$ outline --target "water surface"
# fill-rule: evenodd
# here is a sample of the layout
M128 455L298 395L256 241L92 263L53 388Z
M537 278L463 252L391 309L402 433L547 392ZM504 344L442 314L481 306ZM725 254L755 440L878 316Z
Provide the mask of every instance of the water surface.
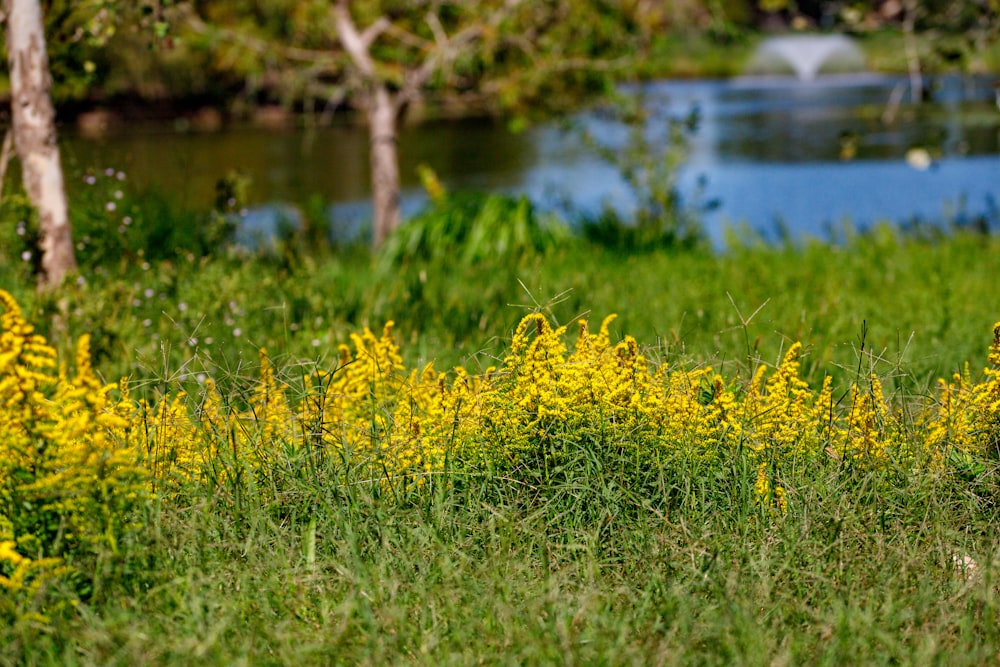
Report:
M905 78L862 74L822 76L806 83L791 77L748 77L725 81L663 81L641 87L645 102L662 117L698 110L700 122L679 184L692 202L699 182L704 184L703 198L720 204L704 216L710 237L720 240L725 226L740 223L769 234L780 227L797 236L821 235L847 221L861 227L878 222L981 220L996 222L1000 188L1000 119L992 79L948 77L929 82L931 101L911 105ZM304 201L314 194L331 203L334 220L368 215L367 135L361 127L345 122L327 128L270 130L233 126L214 133L181 132L171 123L131 124L97 141L64 133L64 152L72 179L88 168L123 170L132 184L157 187L193 206L211 206L216 181L234 169L251 176L251 205ZM574 134L553 123L512 135L503 124L484 120L427 124L402 130L400 150L406 209L412 211L423 201L416 175L417 164L428 163L450 188L475 188L527 194L544 207L565 203L590 212L606 204L627 210L635 201L615 170L588 151ZM624 133L586 112L575 119L613 145ZM928 169L914 168L913 152L932 158Z

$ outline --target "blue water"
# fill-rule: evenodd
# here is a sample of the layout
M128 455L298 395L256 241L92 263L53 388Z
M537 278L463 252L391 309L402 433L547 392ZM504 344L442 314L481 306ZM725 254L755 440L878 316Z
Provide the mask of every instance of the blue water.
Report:
M625 91L641 95L654 120L650 132L653 153L662 148L663 136L655 124L697 110L699 119L677 187L691 205L713 200L719 206L703 213L708 236L721 245L726 226L743 225L772 237L779 229L795 238L826 235L846 222L861 228L883 221L906 224L916 219L936 224L981 219L996 226L1000 186L1000 115L995 92L997 77L928 79L929 101L913 105L905 77L856 74L825 76L804 83L792 77L746 77L725 81L662 81ZM298 129L275 131L232 126L214 134L183 133L170 124L130 125L98 141L68 136L66 155L78 169L110 166L127 171L129 183L157 187L192 205L212 205L215 181L235 168L250 176L250 226L265 232L273 222L276 202L294 206L279 209L284 217L296 217L295 207L315 195L330 203L331 220L339 236L355 235L370 211L366 132L351 122L309 131ZM499 122L462 121L403 128L400 139L404 213L413 214L426 201L416 176L417 164L431 165L446 186L528 194L544 208L593 212L606 204L627 212L636 202L615 168L599 159L582 144L578 134L552 122L515 135ZM622 144L628 133L592 110L572 119L608 145ZM906 158L914 149L933 158L930 169L915 169ZM842 159L845 140L853 147L851 159Z
M770 239L781 233L797 238L827 238L845 227L865 228L881 222L908 224L918 221L937 224L972 223L1000 224L1000 115L991 80L948 78L930 83L933 99L920 105L909 104L905 78L862 74L825 77L804 83L791 78L743 78L730 81L664 82L644 87L645 103L666 115L680 115L696 108L701 116L678 187L691 205L715 201L719 206L702 212L709 238L721 246L727 227L744 226ZM540 202L568 199L584 210L594 210L605 204L627 212L634 204L631 193L612 167L596 161L565 138L560 145L551 133L541 130L543 151L538 163L526 173L519 188ZM932 158L929 168L916 168L906 157L915 150ZM841 152L845 136L855 143L853 159L843 159ZM894 92L902 99L891 118L887 114Z
M1000 197L1000 158L993 156L973 156L961 158L944 158L925 171L920 171L899 160L877 160L843 163L741 163L719 164L710 172L706 194L723 202L720 209L706 214L707 232L719 243L726 225L741 222L769 237L779 225L799 237L829 238L829 232L847 224L861 229L879 222L907 223L913 221L937 223L967 223L976 218L983 218L995 225Z

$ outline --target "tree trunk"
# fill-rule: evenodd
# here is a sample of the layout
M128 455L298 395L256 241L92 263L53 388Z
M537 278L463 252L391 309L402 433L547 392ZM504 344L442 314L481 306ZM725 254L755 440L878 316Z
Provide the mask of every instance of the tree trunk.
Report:
M378 248L399 225L400 217L400 182L397 146L397 108L389 92L383 84L378 84L367 109L371 145L370 150L371 175L373 193L373 247Z
M902 29L904 36L904 49L907 61L911 91L911 100L914 104L919 103L923 100L923 84L919 54L915 32L915 24L919 7L918 0L904 0L904 15L902 23Z
M40 280L40 287L52 287L61 283L67 273L76 267L55 125L55 113L50 96L51 80L39 0L2 0L6 18L6 38L11 89L12 127L15 148L21 165L24 188L39 217L40 242L42 274Z

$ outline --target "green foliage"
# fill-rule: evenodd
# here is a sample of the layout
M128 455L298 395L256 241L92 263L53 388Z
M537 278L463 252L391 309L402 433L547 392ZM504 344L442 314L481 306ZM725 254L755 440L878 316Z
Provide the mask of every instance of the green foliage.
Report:
M745 450L714 460L639 461L610 422L553 429L538 439L537 457L476 472L451 461L422 488L386 493L376 464L356 450L315 458L263 439L263 430L248 429L253 445L271 464L266 476L192 478L121 547L119 566L90 603L43 619L0 625L3 663L188 664L355 662L442 664L450 662L725 663L786 661L791 664L989 663L1000 649L996 543L998 471L991 457L958 451L948 459L949 471L863 470L789 463L774 481L788 492L788 514L773 513L754 499L754 462ZM0 260L0 278L61 351L78 332L91 331L96 372L108 379L130 374L136 398L190 390L189 414L199 415L202 372L217 378L225 409L246 409L260 345L268 347L282 380L305 396L302 377L313 360L332 369L349 331L395 319L408 364L495 366L503 358L514 325L526 311L540 310L562 323L588 311L621 313L610 334L628 331L649 344L648 358L683 368L710 363L728 376L749 376L758 364L776 363L790 340L803 340L802 377L818 387L828 372L839 387L871 369L882 377L887 400L906 415L906 406L934 395L933 381L984 357L984 335L1000 312L996 239L965 230L930 240L884 230L846 236L839 245L733 246L722 254L651 252L628 256L580 243L561 244L508 266L425 259L375 273L368 254L306 254L288 265L252 256L121 261L121 273L84 270L85 281L43 298L6 252ZM216 451L217 471L238 471L231 449ZM4 240L20 238L10 223L0 227Z
M55 99L65 103L88 98L108 100L113 94L152 100L172 99L229 104L237 94L250 104L262 98L313 107L343 94L343 59L328 23L329 2L204 0L194 3L171 0L90 0L84 3L59 0L44 3ZM466 105L475 110L505 110L525 118L545 109L563 109L577 105L581 94L601 94L609 79L618 81L636 76L729 76L739 73L755 26L768 15L761 7L803 14L824 28L832 23L860 35L897 31L902 13L877 0L842 2L759 2L755 0L683 0L667 3L549 0L521 4L517 13L484 34L478 48L463 49L450 68L428 82L431 97L449 97L449 106ZM996 0L938 0L917 3L924 64L928 71L960 67L987 71L995 61L999 11ZM428 3L372 2L351 2L360 24L367 25L385 12L399 29L424 40L434 37L425 19ZM376 44L382 78L399 84L403 68L418 65L425 53L402 40ZM451 33L499 3L483 1L474 3L438 3L443 27ZM906 71L897 35L890 46L870 59L877 68ZM489 99L469 93L489 77ZM187 20L194 8L204 23L194 28ZM316 62L299 68L296 61L311 53ZM519 35L537 37L528 45Z
M96 88L104 87L106 92L109 77L120 76L123 70L145 69L146 78L163 73L147 52L173 44L169 41L170 25L164 14L175 4L175 0L89 0L82 2L71 0L49 0L41 3L43 9L49 66L53 84L52 93L54 102L70 104L90 97ZM131 83L136 87L142 88L143 74L136 73ZM7 61L5 57L0 62L0 71L6 73ZM0 48L4 47L2 32L0 30Z
M628 187L636 209L625 216L607 203L597 216L583 216L582 227L584 236L593 242L628 252L645 251L657 248L694 248L704 243L700 212L683 201L677 185L680 169L687 156L689 138L697 129L698 117L696 110L684 119L670 118L666 119L652 118L641 96L619 98L617 105L608 110L606 119L621 126L628 134L623 146L609 141L601 142L585 128L581 133L585 144L605 161L614 166Z
M210 254L221 254L233 238L236 222L233 212L197 211L183 208L166 195L153 190L137 194L128 186L124 172L108 169L103 171L89 170L82 176L83 186L75 190L70 211L77 260L85 274L92 272L107 274L115 269L156 261L201 258ZM7 193L0 209L0 235L5 251L0 258L0 269L5 268L20 278L36 276L40 270L39 233L37 216L26 197L19 193Z
M982 58L989 45L995 44L1000 34L1000 4L995 0L938 0L931 2L917 2L917 30L923 34L929 46L928 65L935 70L982 68Z
M231 213L225 213L231 208L197 212L181 208L166 195L152 190L136 195L126 183L126 174L112 169L102 171L88 170L83 177L85 186L76 191L70 216L77 245L77 259L81 265L97 268L146 261L173 259L190 256L200 257L221 251L232 238L235 224Z
M349 6L352 18L361 32L384 19L392 28L380 32L370 46L376 79L397 91L414 78L423 78L420 69L433 64L433 74L420 84L421 91L434 100L457 106L525 114L543 107L564 109L578 102L581 93L588 95L605 91L612 72L624 70L627 57L635 52L642 9L591 0L552 0L514 5L497 0L477 0L473 2L420 2L352 2ZM245 78L248 90L273 99L294 100L307 108L345 97L354 104L368 89L361 82L369 76L354 70L338 39L328 2L235 2L214 0L193 5L198 20L188 22L189 40L210 55L214 69ZM456 44L440 42L458 36Z
M444 369L478 355L485 367L523 314L544 304L556 321L567 322L587 311L620 313L618 323L640 340L659 341L667 355L694 352L731 361L753 355L773 362L780 357L783 337L806 344L805 376L812 383L820 367L840 377L849 377L857 361L851 349L862 321L867 321L869 345L886 365L906 361L909 373L894 380L900 390L915 391L978 356L980 336L1000 311L995 283L996 242L965 229L942 237L912 238L887 229L878 233L846 235L837 245L817 243L771 247L749 241L735 242L725 253L652 252L626 255L582 242L557 243L545 251L506 261L460 262L462 248L436 262L416 258L373 272L372 257L362 248L302 252L287 261L243 255L180 253L168 261L145 260L137 253L82 271L85 281L48 300L35 295L30 263L16 251L0 253L0 278L61 350L72 345L68 332L91 331L95 356L107 377L148 377L150 368L183 368L186 379L215 366L234 367L256 357L255 346L303 357L330 354L360 322L376 327L393 318L401 331L419 341L407 349L416 358L433 359ZM21 248L16 216L0 226L4 248ZM100 234L118 236L117 226L95 224L89 245L105 244ZM740 319L759 309L745 343ZM95 212L103 217L104 196L96 198Z
M514 197L505 195L464 192L443 195L393 234L379 253L379 260L384 270L389 271L398 266L420 262L436 264L452 263L461 265L486 264L519 264L537 255L549 253L570 239L569 230L555 217L539 214L526 196Z

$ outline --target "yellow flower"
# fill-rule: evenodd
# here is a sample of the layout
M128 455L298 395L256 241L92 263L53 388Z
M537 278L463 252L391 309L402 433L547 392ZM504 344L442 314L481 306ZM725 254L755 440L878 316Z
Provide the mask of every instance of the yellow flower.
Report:
M973 383L968 365L959 373L954 374L951 381L938 380L938 399L936 410L925 422L925 446L934 460L941 461L948 450L953 449L959 452L995 455L1000 452L1000 378L1000 321L993 327L993 340L988 353L988 365L983 371L984 381Z
M776 486L774 490L774 502L776 510L782 515L787 514L788 508L786 490L780 486Z
M770 483L767 470L768 466L767 462L761 462L758 466L755 484L754 485L754 492L759 502L765 503L769 500L770 488Z
M70 572L58 556L71 551L116 554L122 533L137 528L131 518L145 487L144 473L137 461L137 451L120 437L127 432L129 411L110 398L114 385L102 385L92 368L89 335L80 336L76 349L74 373L58 362L56 352L25 320L14 298L0 289L0 434L0 561L0 586L35 598L46 582ZM42 558L27 558L25 553L50 555Z

